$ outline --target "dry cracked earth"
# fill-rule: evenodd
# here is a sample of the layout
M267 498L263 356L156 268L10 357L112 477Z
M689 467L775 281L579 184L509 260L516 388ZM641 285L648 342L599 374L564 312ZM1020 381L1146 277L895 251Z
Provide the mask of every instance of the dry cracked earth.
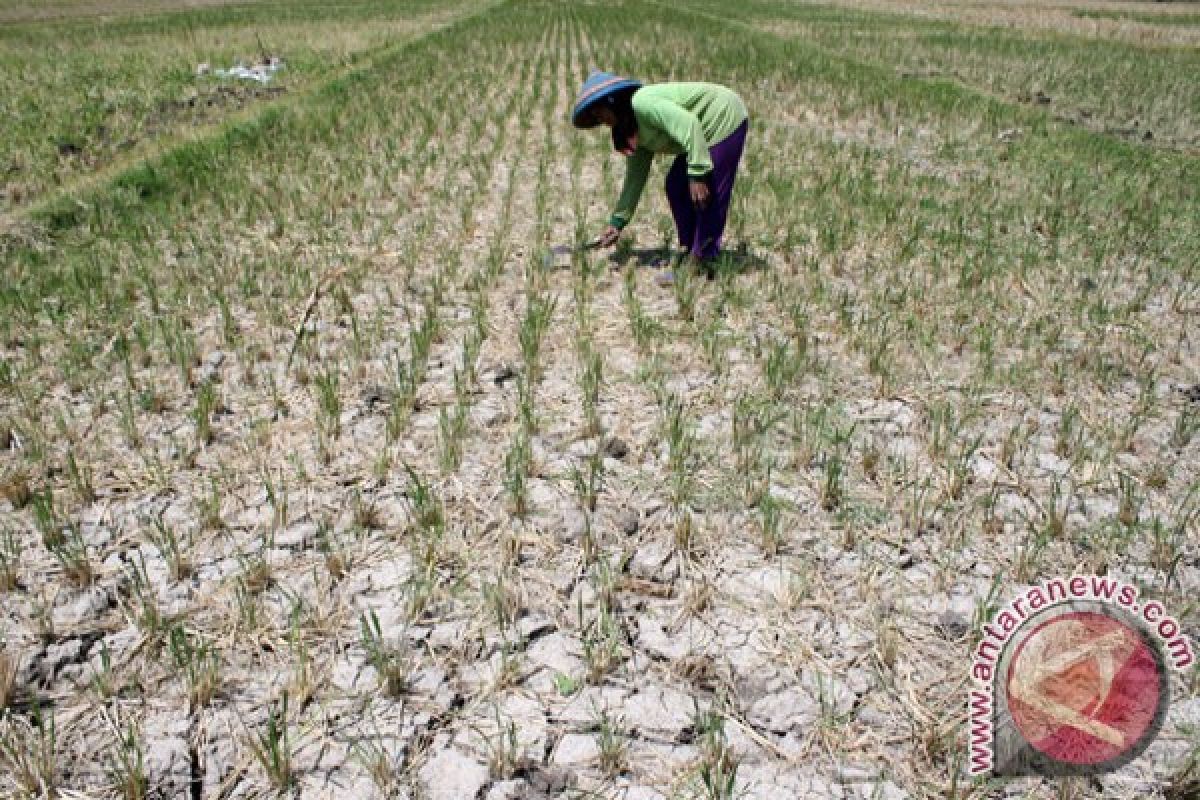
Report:
M930 510L951 478L936 458L934 408L917 378L884 394L832 314L813 317L810 343L823 370L786 388L787 420L755 419L751 400L771 395L764 362L786 329L772 275L805 280L788 254L764 253L721 282L699 282L693 322L681 313L679 293L653 285L653 249L546 260L544 245L573 241L578 219L602 220L617 174L596 150L577 158L566 116L577 79L598 56L586 32L560 24L510 61L544 68L554 95L510 131L488 120L474 152L493 152L485 174L464 157L466 121L439 146L446 157L404 174L369 210L399 222L380 241L351 253L363 268L352 285L333 280L315 298L291 375L281 371L302 306L271 329L249 312L233 319L254 347L229 348L216 311L196 321L197 354L186 383L169 366L135 364L139 384L157 387L165 405L138 420L148 457L129 451L113 408L61 382L48 387L40 405L59 410L90 467L91 498L75 498L67 471L46 477L92 565L83 577L41 543L36 500L10 482L2 509L20 564L0 614L14 681L4 741L12 754L45 739L30 722L35 708L54 717L55 773L65 796L115 795L122 732L137 729L150 797L297 797L503 798L594 797L651 800L670 797L821 798L1156 796L1182 765L1200 723L1194 680L1181 676L1163 733L1145 756L1121 771L1070 789L1040 778L973 787L962 772L969 654L984 609L1018 589L1012 566L1025 527L1052 496L1076 531L1122 513L1115 488L1082 475L1065 498L1051 493L1080 467L1058 447L1061 412L1000 391L984 399L977 443L953 492L992 500L986 517L965 501L954 519ZM391 377L411 353L407 336L432 297L441 324L408 414ZM847 434L845 497L830 496L827 447L803 439L824 405ZM596 432L582 412L580 337L603 357ZM1186 537L1163 599L1179 603L1200 589L1195 540ZM521 342L531 297L554 298L536 366L528 364ZM1126 465L1139 476L1171 437L1168 421L1141 429ZM218 388L210 440L200 443L191 403L173 399L204 383ZM516 514L509 472L523 426L529 426L527 510ZM761 486L746 486L745 425L760 425L756 458L774 463ZM466 412L458 464L445 466L445 431L459 406ZM341 363L335 414L321 422L319 379ZM1044 570L1097 569L1052 541ZM487 322L469 371L462 358L483 295ZM1154 390L1177 414L1198 400L1166 380ZM1160 587L1161 572L1120 563L1110 573ZM29 437L14 431L0 460L15 469ZM379 340L352 360L361 321L371 320ZM269 230L232 231L231 246L266 242ZM163 241L164 265L189 258L186 246ZM1180 475L1198 464L1195 440L1177 456ZM690 483L686 509L672 501L678 474ZM1027 447L1006 453L1005 436L1028 430ZM644 219L663 217L651 183ZM9 757L8 791L18 791L18 761ZM724 321L712 338L701 332L714 315ZM520 419L530 390L535 421ZM497 110L519 89L489 99ZM750 151L747 171L767 157Z

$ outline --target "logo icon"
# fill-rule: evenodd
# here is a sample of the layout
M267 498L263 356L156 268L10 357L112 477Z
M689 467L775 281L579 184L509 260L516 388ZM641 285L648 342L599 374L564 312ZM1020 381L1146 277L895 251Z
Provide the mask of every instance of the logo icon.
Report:
M1195 664L1195 652L1188 636L1157 600L1142 601L1138 587L1111 577L1074 575L1030 587L999 609L983 628L972 658L972 685L968 699L970 775L1088 775L1113 771L1141 755L1161 731L1170 700L1171 669L1181 671Z
M1019 739L1008 770L1059 774L1103 772L1114 769L1140 755L1158 734L1169 702L1169 685L1160 646L1135 622L1111 607L1095 603L1077 603L1049 610L1027 622L1010 641L1006 668L997 677L997 720L1008 724Z

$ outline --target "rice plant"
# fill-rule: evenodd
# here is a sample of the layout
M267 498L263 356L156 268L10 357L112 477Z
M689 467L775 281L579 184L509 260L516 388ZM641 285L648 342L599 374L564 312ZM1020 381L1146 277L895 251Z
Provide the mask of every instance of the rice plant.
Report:
M218 408L219 402L215 385L210 381L205 380L196 388L196 397L192 415L196 441L200 444L211 444L214 434L212 426L213 417Z
M413 656L405 643L392 643L385 638L375 610L361 614L359 619L360 643L366 653L367 661L378 673L381 686L389 697L400 697L408 690L410 675L413 668Z
M20 578L22 551L12 530L6 527L0 527L0 592L10 592L17 588Z
M627 733L622 719L610 714L606 711L601 711L593 721L592 726L599 753L599 765L602 772L611 777L621 773L626 768L627 752Z
M17 792L30 797L56 796L60 788L60 767L58 759L58 733L54 713L35 705L30 716L5 718L0 729L0 762Z
M532 456L528 435L521 429L514 437L504 461L504 487L508 495L512 512L519 517L525 515L529 509L528 492L529 473Z
M262 729L247 736L247 744L255 759L262 768L270 784L278 793L283 794L293 785L295 778L293 770L293 754L288 717L288 695L285 691L278 700L271 702L268 708L267 719Z
M4 642L0 652L0 716L9 709L16 697L17 687L17 681L19 673L20 664L14 647Z
M603 356L585 339L577 348L580 362L578 381L581 392L584 418L583 435L588 437L597 435L602 431L598 407L600 391L603 385Z
M78 588L92 584L95 576L95 571L90 554L90 549L78 525L70 521L64 528L60 537L48 544L47 548L59 563L67 579Z
M700 744L701 758L697 771L701 790L701 796L709 800L733 800L739 766L739 760L728 744L724 729L725 719L717 711L701 711L697 708L694 717L693 726Z
M189 633L178 623L170 628L167 641L168 649L175 667L184 679L190 708L201 708L207 706L217 694L221 685L220 669L221 665L219 654L211 643L202 638Z
M187 554L188 544L182 541L177 531L165 522L164 514L157 514L142 524L148 524L145 530L147 538L167 564L169 577L173 581L181 580L191 574L192 566Z
M149 783L142 746L142 733L134 723L128 723L117 731L117 739L108 756L107 772L111 782L125 800L142 800L148 795Z

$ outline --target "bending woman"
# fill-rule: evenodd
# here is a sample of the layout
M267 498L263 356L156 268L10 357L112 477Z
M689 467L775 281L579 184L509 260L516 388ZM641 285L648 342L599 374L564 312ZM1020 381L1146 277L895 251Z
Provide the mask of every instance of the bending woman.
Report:
M640 82L605 72L593 72L583 84L572 113L572 125L583 130L603 124L611 129L614 148L628 158L623 186L617 204L598 242L607 247L615 244L633 216L645 185L654 155L671 154L676 156L666 176L665 187L680 245L711 277L713 260L719 253L736 175L748 128L748 114L738 94L720 85L697 82L662 83L643 86Z

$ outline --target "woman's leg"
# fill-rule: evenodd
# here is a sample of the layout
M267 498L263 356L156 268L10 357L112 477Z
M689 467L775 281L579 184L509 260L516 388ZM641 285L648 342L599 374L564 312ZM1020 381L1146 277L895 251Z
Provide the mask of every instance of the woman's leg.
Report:
M714 258L718 255L726 223L737 171L741 158L748 129L748 121L744 121L736 130L723 140L710 148L713 169L709 177L710 201L708 207L699 213L696 220L694 239L691 245L693 256L706 260Z
M680 247L691 249L695 238L697 213L692 203L688 178L686 157L682 155L676 157L666 177L665 184L666 193L677 231Z

